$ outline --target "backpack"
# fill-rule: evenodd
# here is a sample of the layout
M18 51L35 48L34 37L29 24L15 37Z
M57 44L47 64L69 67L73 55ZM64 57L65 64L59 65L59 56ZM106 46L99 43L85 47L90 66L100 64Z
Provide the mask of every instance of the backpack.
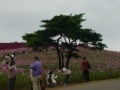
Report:
M91 69L91 66L88 62L88 69Z
M53 83L52 82L51 75L49 75L48 80L49 84Z

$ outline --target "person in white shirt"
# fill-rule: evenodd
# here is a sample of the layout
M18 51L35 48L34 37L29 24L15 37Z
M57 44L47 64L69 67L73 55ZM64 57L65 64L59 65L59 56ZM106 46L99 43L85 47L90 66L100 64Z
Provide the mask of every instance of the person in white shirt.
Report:
M57 78L57 74L56 76L53 72L53 70L50 70L47 75L47 84L50 86L55 86L57 82L55 79Z
M65 75L64 85L67 85L68 83L71 72L72 71L68 68L63 67L62 71L63 71L64 76Z

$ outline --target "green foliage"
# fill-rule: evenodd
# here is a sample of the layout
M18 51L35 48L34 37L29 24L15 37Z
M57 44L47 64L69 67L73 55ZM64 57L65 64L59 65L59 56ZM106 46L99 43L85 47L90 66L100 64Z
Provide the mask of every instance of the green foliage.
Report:
M106 49L106 45L102 43L102 35L90 29L83 29L81 23L86 20L82 18L84 14L82 13L83 14L73 15L62 15L54 16L53 18L49 20L42 20L41 22L45 23L44 24L40 26L44 28L44 30L39 30L33 33L29 34L25 34L22 38L26 41L27 45L28 45L36 49L42 47L46 47L46 48L50 46L51 45L55 47L56 48L59 60L59 68L63 68L61 67L66 66L68 67L69 65L70 59L73 57L79 57L76 52L77 49L76 48L78 44L83 44L88 48L92 46L95 49L104 50L105 47ZM67 60L65 64L65 65L64 64L64 59L66 59Z
M8 79L6 74L0 74L0 88L3 90L7 89L8 87Z
M25 74L20 74L22 73L18 74L17 75L16 80L15 87L19 88L23 88L30 89L30 80L29 73ZM23 82L25 83L22 83Z
M108 69L108 71L101 71L97 70L93 72L90 73L90 80L94 81L95 80L100 80L111 79L118 78L120 75L119 70L120 72L120 69L117 70L117 72L113 69Z

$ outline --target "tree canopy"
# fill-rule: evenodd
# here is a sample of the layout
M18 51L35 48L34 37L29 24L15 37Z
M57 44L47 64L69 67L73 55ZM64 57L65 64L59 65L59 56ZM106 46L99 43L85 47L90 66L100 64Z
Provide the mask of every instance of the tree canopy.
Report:
M77 46L80 44L82 44L88 48L90 47L95 49L103 50L107 47L105 43L104 45L102 42L102 35L98 33L94 30L83 28L81 24L86 19L83 19L83 15L85 14L81 13L83 14L73 15L62 15L54 16L52 19L48 20L42 20L41 22L45 23L44 24L39 26L44 28L44 30L38 30L35 32L28 34L24 34L26 35L22 36L23 40L25 40L27 45L37 49L37 48L45 46L47 47L47 46L51 45L56 48L57 53L59 62L59 68L65 67L69 67L69 62L72 57L76 57L76 58L80 57L77 53ZM66 64L65 62L66 59Z

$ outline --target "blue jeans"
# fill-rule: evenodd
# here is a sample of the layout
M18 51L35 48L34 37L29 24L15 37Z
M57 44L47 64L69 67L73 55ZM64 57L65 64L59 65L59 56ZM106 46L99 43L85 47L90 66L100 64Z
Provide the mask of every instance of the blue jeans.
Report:
M12 77L14 78L9 78L9 90L14 90L14 86L16 78L17 77Z

